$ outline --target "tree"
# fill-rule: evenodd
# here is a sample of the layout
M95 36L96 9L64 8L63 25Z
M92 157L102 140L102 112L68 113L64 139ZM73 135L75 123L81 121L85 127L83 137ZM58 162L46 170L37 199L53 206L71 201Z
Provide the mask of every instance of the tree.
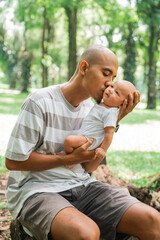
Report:
M123 74L125 79L135 84L136 61L136 47L135 38L137 26L137 18L134 7L131 6L131 0L128 0L127 6L123 6L119 4L116 0L108 1L103 0L97 1L99 0L95 0L104 10L106 13L106 27L107 31L104 33L107 39L108 43L108 47L114 51L119 51L120 48L123 56L123 61L122 66L124 70ZM118 35L119 40L114 41L114 36Z
M156 94L157 96L156 83L157 64L158 52L158 42L160 35L160 0L148 0L144 1L140 0L137 0L137 9L139 16L148 27L147 29L149 33L148 50L148 85L147 104L147 108L150 109L155 109L156 107Z
M76 39L77 31L77 12L78 8L79 7L75 6L72 8L68 6L66 6L65 9L68 19L68 28L69 44L68 50L69 48L68 65L68 81L74 73L76 68L77 62L77 43Z
M134 8L131 7L131 0L128 0L129 6L125 8L123 16L123 20L124 26L123 24L124 29L122 32L122 38L124 42L124 51L125 55L123 64L124 72L123 74L125 79L131 82L135 85L135 81L136 63L136 41L135 43L136 30L138 26L137 21L137 19Z
M70 1L62 0L62 7L64 7L68 21L68 80L71 78L74 73L76 69L77 63L77 13L78 9L80 6L80 1L78 0L73 0L75 1L69 0Z
M29 38L26 34L31 30L38 28L41 30L41 50L42 54L41 56L42 76L42 86L45 87L48 85L48 66L47 62L48 52L48 45L50 41L50 34L51 28L49 19L48 14L48 10L50 7L53 11L53 5L49 3L52 1L42 1L40 0L36 2L32 0L28 1L26 1L18 0L18 5L16 11L17 19L19 19L19 21L24 23L24 45L25 51L29 52L28 46Z
M44 6L43 13L43 22L42 39L42 85L43 87L47 87L48 85L48 68L46 58L48 54L48 44L50 40L50 23L49 19L47 15L47 11L46 6Z
M19 65L20 79L21 85L20 83L20 88L21 92L28 92L29 83L30 77L30 72L32 57L32 55L24 49L21 49L20 53L19 54Z
M1 64L0 64L2 69L5 73L7 81L7 83L9 83L10 88L14 88L16 87L17 73L17 53L19 42L17 38L17 32L15 31L13 31L13 45L11 41L8 41L7 30L6 32L5 25L7 8L7 4L5 3L2 10L2 8L0 8L1 15L0 26L0 56Z

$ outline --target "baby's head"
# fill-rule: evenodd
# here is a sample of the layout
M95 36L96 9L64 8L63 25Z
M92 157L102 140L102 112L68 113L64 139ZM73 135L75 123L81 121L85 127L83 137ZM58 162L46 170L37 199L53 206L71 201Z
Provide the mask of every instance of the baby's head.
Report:
M112 86L108 86L105 90L103 96L103 102L109 107L120 107L123 103L123 102L126 98L128 101L128 96L131 92L132 95L136 90L135 86L130 82L125 80L119 80L112 84Z

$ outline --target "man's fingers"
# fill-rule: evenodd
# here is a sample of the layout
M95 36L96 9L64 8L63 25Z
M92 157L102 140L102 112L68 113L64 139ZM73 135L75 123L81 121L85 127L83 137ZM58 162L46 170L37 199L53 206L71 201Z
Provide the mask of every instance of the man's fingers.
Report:
M66 153L64 152L60 152L56 153L56 155L66 155Z
M134 106L136 106L140 101L140 95L139 91L136 91L134 94Z
M126 108L126 112L128 113L132 111L134 107L134 96L131 94L129 94L128 99L128 104Z
M132 111L136 105L140 102L140 93L137 91L136 90L133 94L129 94L128 97L128 103L126 99L124 101L121 107L120 108L120 109L118 117L117 124L118 124L121 119L129 113L132 112Z
M83 150L87 150L89 146L90 147L93 143L94 139L89 139L86 143L81 146L81 147Z
M127 103L127 99L125 99L120 109L120 112L122 112L126 111Z

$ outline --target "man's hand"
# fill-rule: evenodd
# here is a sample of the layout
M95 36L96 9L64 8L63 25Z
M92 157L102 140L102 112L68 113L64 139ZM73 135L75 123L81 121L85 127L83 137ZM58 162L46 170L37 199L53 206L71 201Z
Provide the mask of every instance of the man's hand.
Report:
M104 159L106 153L104 149L100 147L96 149L95 152L95 159L101 161Z
M132 94L129 94L128 99L128 103L127 104L127 99L125 100L124 101L122 107L120 109L118 117L117 124L118 126L119 121L134 109L136 105L140 102L140 93L137 91Z
M72 168L76 166L78 164L74 164L70 165L65 165L66 168Z

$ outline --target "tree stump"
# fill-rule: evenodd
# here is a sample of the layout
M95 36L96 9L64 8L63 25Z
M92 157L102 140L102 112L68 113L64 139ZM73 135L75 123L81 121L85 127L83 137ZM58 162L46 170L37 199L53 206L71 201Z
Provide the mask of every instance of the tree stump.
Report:
M14 220L12 220L10 226L10 231L11 239L14 240L36 240L35 238L30 236L26 234L20 222L16 219Z

